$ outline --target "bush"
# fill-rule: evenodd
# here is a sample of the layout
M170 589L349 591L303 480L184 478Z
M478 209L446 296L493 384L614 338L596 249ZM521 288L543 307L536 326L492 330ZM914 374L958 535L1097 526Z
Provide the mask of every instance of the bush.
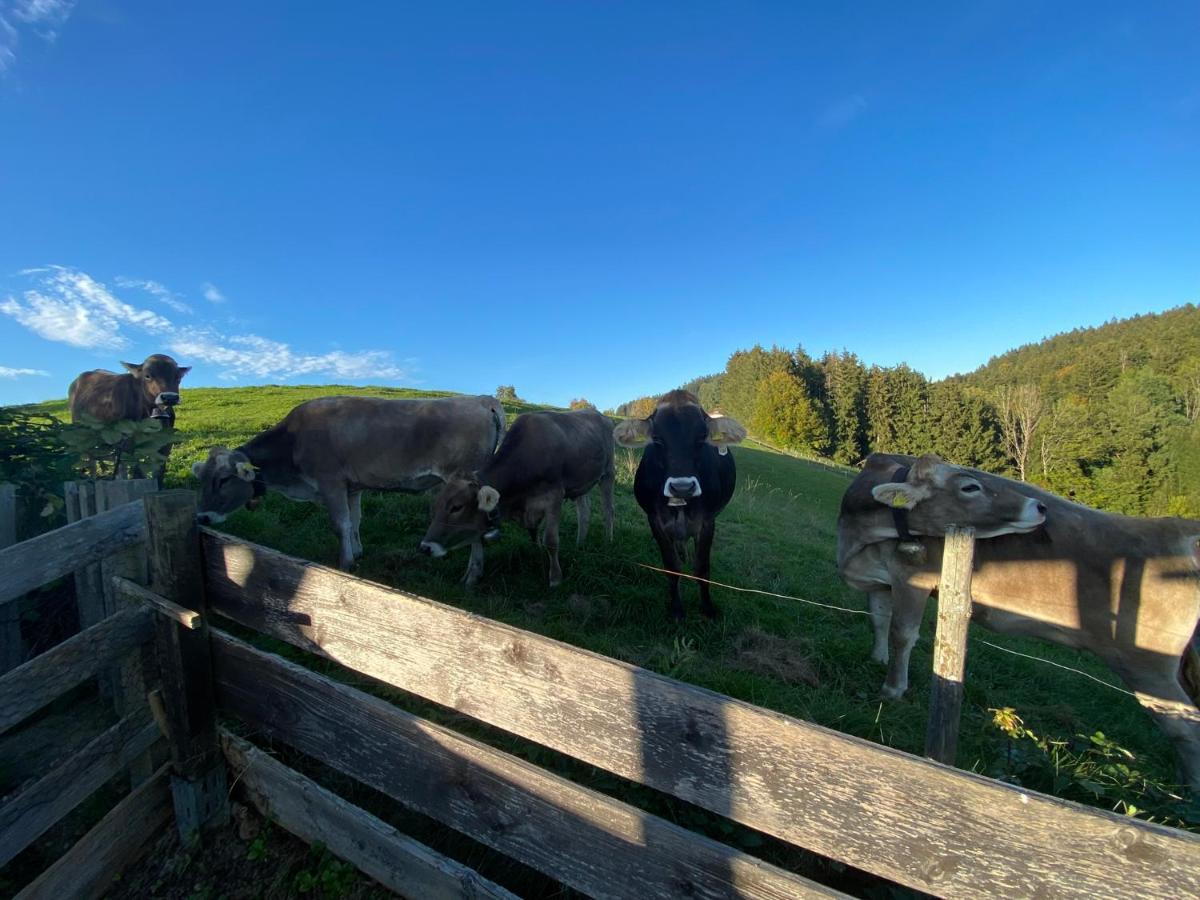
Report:
M16 484L19 501L18 537L24 539L59 525L63 519L62 483L75 477L72 460L63 439L65 425L53 416L17 407L0 407L0 482Z

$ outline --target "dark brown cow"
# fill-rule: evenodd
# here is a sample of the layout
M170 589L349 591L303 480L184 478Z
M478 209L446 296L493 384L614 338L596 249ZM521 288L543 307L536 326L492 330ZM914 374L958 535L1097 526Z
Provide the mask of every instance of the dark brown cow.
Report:
M975 526L978 538L972 585L973 619L993 630L1037 637L1096 653L1128 686L1175 746L1185 777L1194 790L1200 789L1200 712L1180 676L1196 669L1194 642L1200 613L1200 522L1177 518L1133 518L1095 510L1024 483L946 463L934 455L919 458L874 454L845 493L838 522L838 568L848 584L868 593L875 632L873 659L889 665L883 696L896 699L906 691L909 655L916 639L926 601L937 584L945 529L950 525Z
M587 534L590 511L589 491L599 484L603 506L606 532L611 541L613 524L614 451L611 421L593 409L568 412L533 412L519 416L493 458L473 477L457 477L447 484L435 502L432 520L419 549L438 558L457 547L470 545L472 549L465 582L472 585L483 572L483 539L495 530L503 517L519 521L536 540L538 526L545 523L542 541L550 556L549 584L556 587L563 579L558 557L560 513L564 499L574 500L578 515L577 544L581 544Z
M150 355L141 365L121 362L128 373L121 375L104 370L94 370L81 373L72 383L69 389L69 407L73 422L84 414L103 422L111 422L128 419L161 418L173 421L172 408L180 402L180 381L192 367L180 367L173 358L160 354Z

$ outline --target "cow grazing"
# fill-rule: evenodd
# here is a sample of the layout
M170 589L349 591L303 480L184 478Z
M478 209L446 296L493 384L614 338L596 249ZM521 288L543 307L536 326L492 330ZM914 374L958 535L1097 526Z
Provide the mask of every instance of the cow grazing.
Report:
M634 491L637 502L645 513L666 569L679 573L687 539L694 539L696 547L694 573L699 579L702 613L710 618L718 615L707 583L716 518L732 497L736 482L736 468L727 446L744 440L747 430L730 418L709 416L692 393L676 389L660 398L653 413L647 419L630 419L617 425L614 432L615 441L625 447L646 447L635 475ZM676 622L684 619L678 575L669 575L669 613Z
M172 408L180 402L180 381L192 367L180 367L173 358L158 353L148 357L141 365L121 362L127 373L122 375L104 370L94 370L81 373L70 385L68 397L69 407L73 422L84 414L105 423L128 419L161 418L173 422Z
M451 479L436 499L432 519L420 550L438 558L455 548L470 544L471 554L464 582L474 584L483 572L483 540L506 518L520 522L536 541L539 524L544 526L542 542L549 554L549 586L561 584L562 574L558 556L560 509L565 498L575 501L578 521L577 545L582 544L587 532L590 515L589 491L599 484L607 537L611 541L613 525L614 451L611 421L593 409L568 412L531 412L518 417L493 458L473 476Z
M340 542L339 565L348 570L363 553L359 532L363 489L421 493L460 472L484 467L505 434L504 410L496 399L485 395L436 399L385 399L361 397L329 397L310 400L295 407L282 421L237 448L213 447L206 460L193 465L193 473L201 482L199 521L216 524L240 507L255 508L267 490L278 491L293 500L315 502L325 506Z
M1176 747L1184 777L1194 790L1200 789L1200 711L1180 675L1194 676L1200 664L1192 644L1200 615L1200 522L1176 518L1139 519L1097 511L1029 485L991 474L947 464L936 456L913 457L873 454L844 495L838 523L838 569L850 586L868 592L874 633L873 659L889 666L882 694L896 699L906 691L909 658L928 598L938 583L944 534L948 525L974 526L978 538L972 586L973 619L993 631L1038 637L1095 653L1124 681Z

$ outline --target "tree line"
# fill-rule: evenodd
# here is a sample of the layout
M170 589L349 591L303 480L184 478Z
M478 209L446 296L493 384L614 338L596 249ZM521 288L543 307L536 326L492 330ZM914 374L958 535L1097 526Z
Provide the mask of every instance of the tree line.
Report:
M1145 315L1058 335L995 357L975 372L933 382L908 366L868 365L851 351L831 351L816 359L803 350L756 346L732 353L723 371L682 385L697 395L706 409L738 418L755 436L777 447L853 465L872 452L937 453L950 461L1027 480L1090 505L1121 513L1200 516L1200 308L1189 304L1160 314ZM653 411L655 397L643 397L617 407L613 413L643 417Z

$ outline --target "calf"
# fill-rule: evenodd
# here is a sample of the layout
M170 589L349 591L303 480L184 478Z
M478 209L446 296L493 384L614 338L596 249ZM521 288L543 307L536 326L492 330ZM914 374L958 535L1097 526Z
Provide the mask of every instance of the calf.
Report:
M1176 518L1143 519L1105 513L1000 476L948 464L935 456L913 457L873 454L844 495L838 522L838 568L850 586L868 592L874 632L873 659L889 666L882 694L898 699L907 689L909 659L927 599L938 583L944 534L949 524L975 527L978 538L972 583L973 619L994 631L1038 637L1095 653L1125 682L1175 746L1185 778L1194 790L1200 789L1200 711L1180 675L1194 676L1200 667L1192 644L1200 615L1200 522Z
M677 389L660 398L653 413L646 419L629 419L615 427L614 439L624 447L646 447L635 475L634 491L637 502L644 511L661 554L664 568L679 573L687 539L692 539L696 545L695 574L700 580L701 612L710 618L718 615L708 583L716 517L732 498L736 482L736 468L727 446L744 440L747 431L732 418L708 416L693 393ZM685 618L677 574L668 575L669 614L677 623Z
M471 555L464 581L471 586L483 572L483 538L494 535L502 518L519 521L536 541L539 524L545 526L542 541L550 557L549 585L553 587L561 583L562 575L558 555L560 514L564 499L575 500L578 521L577 545L583 544L590 516L589 491L599 484L607 536L611 541L613 524L614 452L611 421L593 409L568 412L533 412L519 416L493 458L474 476L451 479L436 499L430 526L420 545L422 552L440 558L456 547L471 545Z
M339 565L348 570L362 554L360 534L362 490L422 492L448 479L454 473L484 466L505 434L504 412L498 400L483 395L434 399L385 399L362 397L328 397L307 401L294 408L282 421L237 448L213 447L205 461L194 463L193 473L200 481L199 521L218 524L239 507L255 508L267 490L277 491L294 500L316 502L325 506L340 542Z

